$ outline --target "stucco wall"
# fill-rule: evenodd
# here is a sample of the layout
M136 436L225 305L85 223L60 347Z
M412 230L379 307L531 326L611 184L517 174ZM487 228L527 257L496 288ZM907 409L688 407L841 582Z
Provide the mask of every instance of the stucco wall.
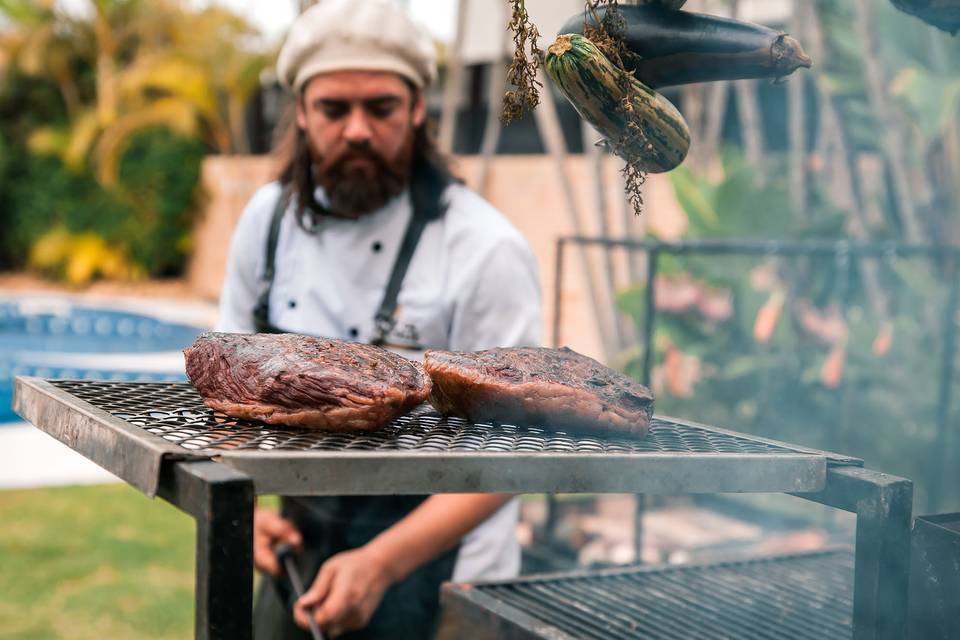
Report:
M247 202L257 189L271 180L274 173L272 160L267 156L209 156L204 161L202 171L202 182L207 197L205 211L194 231L194 249L187 271L188 282L193 292L200 297L213 300L218 298L224 275L230 239L234 228Z

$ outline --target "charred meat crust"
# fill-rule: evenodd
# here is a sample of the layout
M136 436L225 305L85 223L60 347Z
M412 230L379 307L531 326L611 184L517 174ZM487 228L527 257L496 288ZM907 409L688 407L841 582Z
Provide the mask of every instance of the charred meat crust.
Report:
M464 352L430 351L426 353L424 367L434 382L430 402L442 413L459 416L469 420L493 420L523 424L535 424L555 429L640 436L646 435L653 410L653 397L649 390L638 382L570 349L508 348L469 353Z
M431 388L430 379L419 364L375 346L289 334L241 334L207 333L198 337L194 345L184 351L188 377L208 406L231 416L296 427L342 430L367 430L381 427L426 400Z

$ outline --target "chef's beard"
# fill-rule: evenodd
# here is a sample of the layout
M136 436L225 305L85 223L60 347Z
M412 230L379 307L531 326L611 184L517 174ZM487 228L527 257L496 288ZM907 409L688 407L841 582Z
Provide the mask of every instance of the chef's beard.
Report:
M324 189L330 213L338 217L356 219L380 209L406 189L409 180L414 138L411 132L397 157L391 162L380 155L367 143L352 145L339 157L330 163L320 156L314 164L316 184Z

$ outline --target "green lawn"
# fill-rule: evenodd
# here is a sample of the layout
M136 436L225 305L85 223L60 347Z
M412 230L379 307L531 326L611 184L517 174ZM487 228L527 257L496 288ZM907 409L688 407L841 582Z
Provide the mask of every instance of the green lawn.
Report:
M192 519L159 499L152 500L124 485L21 491L0 491L0 638L96 640L193 637L193 581L194 525Z

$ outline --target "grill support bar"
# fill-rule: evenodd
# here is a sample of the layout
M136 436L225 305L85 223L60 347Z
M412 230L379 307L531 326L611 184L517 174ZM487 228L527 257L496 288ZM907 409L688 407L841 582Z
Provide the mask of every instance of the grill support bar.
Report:
M824 491L812 494L795 494L800 497L857 514L855 560L853 636L855 640L890 640L906 638L913 484L908 480L868 469L852 467L835 467L828 470L827 486Z
M254 494L253 482L248 476L216 462L175 462L165 466L158 495L195 518L197 523L196 610L196 636L197 640L252 639L252 537ZM910 553L910 526L913 488L911 481L870 470L853 467L834 467L829 470L826 489L821 492L796 496L857 514L856 564L854 590L854 640L891 640L905 637L906 628L908 573Z
M249 477L227 466L211 461L197 462L173 462L163 467L158 495L193 517L197 526L196 549L196 589L195 636L198 640L252 640L253 572L253 520L254 494L253 482Z

